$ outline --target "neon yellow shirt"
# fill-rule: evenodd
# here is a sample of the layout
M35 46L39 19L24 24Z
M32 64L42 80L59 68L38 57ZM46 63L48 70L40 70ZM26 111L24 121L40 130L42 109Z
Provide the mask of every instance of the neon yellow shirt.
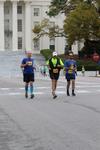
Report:
M51 60L54 66L56 66L57 62L57 58L52 58ZM64 66L64 65L61 59L60 60L60 65L63 66ZM49 65L49 60L45 63L48 65Z

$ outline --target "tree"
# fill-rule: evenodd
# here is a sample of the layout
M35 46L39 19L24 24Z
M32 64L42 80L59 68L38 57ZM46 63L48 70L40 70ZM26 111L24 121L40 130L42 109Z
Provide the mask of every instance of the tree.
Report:
M49 7L49 11L47 13L51 18L53 16L54 17L60 13L64 13L66 15L72 10L74 9L76 5L79 0L52 0L51 3L51 5Z
M41 23L34 27L33 31L35 34L35 38L33 39L37 39L45 35L49 36L50 38L55 37L59 37L64 36L68 40L69 46L70 47L76 40L79 41L84 39L84 41L89 40L96 40L100 39L100 15L99 11L100 5L100 0L52 0L50 5L49 10L47 13L50 17L58 15L59 13L63 13L66 15L66 19L65 19L63 28L62 29L57 25L51 26L50 22L48 19L44 19Z
M86 3L94 5L97 9L97 11L100 10L100 0L52 0L50 6L49 7L49 11L47 13L51 18L53 16L54 17L60 13L64 13L67 17L68 12L69 13L76 8L79 4L83 2L84 3Z
M43 36L47 36L51 38L58 37L67 36L64 34L64 30L57 25L54 24L53 26L50 21L48 20L50 19L45 19L43 20L42 20L40 24L34 26L33 30L34 36L33 40L36 40Z
M68 41L69 45L72 45L76 40L79 41L84 39L85 41L88 40L96 40L100 38L100 20L99 15L96 10L94 6L95 5L91 5L84 3L80 3L76 9L71 12L70 13L66 18L64 24L64 29L65 33L68 37Z
M99 16L100 18L100 0L52 0L49 9L48 13L47 13L50 17L58 15L60 13L64 13L66 16L66 18L64 22L64 31L70 45L76 40L87 39L95 39L100 38L99 32L100 21Z

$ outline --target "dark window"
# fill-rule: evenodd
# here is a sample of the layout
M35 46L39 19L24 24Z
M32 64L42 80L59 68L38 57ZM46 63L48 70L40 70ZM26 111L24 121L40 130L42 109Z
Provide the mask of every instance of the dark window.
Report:
M9 14L10 13L9 8L8 6L5 6L4 9L5 14Z
M34 40L34 50L39 50L40 48L40 40Z
M18 14L22 14L22 6L17 6L17 12Z
M34 16L39 16L40 10L39 8L34 8Z
M18 49L22 49L22 37L18 37Z
M52 51L55 50L55 37L51 38L50 39L50 46L49 47Z
M18 19L18 32L22 32L22 19Z

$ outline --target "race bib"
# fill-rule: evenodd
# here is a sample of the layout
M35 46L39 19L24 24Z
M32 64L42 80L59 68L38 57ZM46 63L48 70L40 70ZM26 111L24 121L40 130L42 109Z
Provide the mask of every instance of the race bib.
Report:
M73 72L74 67L75 66L71 65L68 71L69 74L72 74Z
M60 71L57 69L53 69L53 73L58 73Z
M73 70L68 70L68 73L71 74L73 73Z
M32 61L28 61L28 65L31 66L32 66Z

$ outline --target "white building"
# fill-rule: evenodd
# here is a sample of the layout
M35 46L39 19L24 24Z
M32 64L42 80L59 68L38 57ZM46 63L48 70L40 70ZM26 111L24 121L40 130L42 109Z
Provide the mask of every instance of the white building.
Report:
M33 36L32 29L34 26L36 24L43 20L45 18L49 18L46 14L47 9L48 11L48 7L50 4L50 0L0 0L0 43L0 51L13 50L11 51L30 50L32 49L34 53L39 53L41 49L48 49L52 46L54 46L56 51L58 51L58 53L64 53L66 42L65 38L60 38L50 39L46 36L41 38L39 41L35 42L33 42ZM63 16L59 16L50 19L51 23L56 24L57 24L60 26L64 25L63 24L64 16L62 15ZM74 52L76 48L76 52L74 53L77 53L77 46L74 50Z

